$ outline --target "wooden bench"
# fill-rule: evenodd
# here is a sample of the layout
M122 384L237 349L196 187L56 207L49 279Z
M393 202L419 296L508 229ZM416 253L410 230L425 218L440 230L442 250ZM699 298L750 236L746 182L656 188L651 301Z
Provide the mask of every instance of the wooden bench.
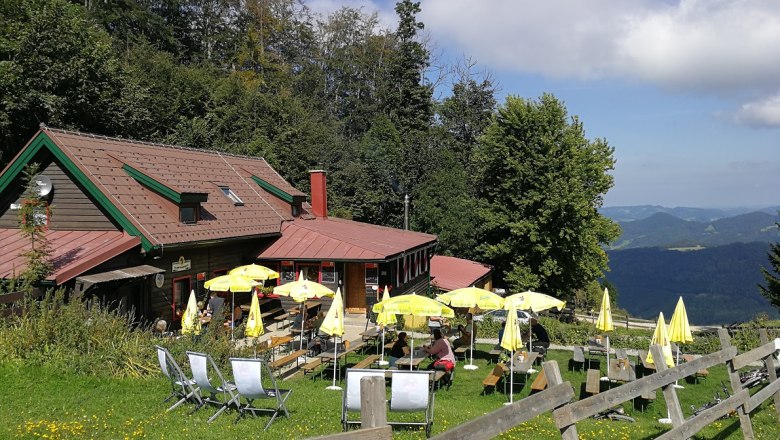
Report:
M531 391L542 391L546 388L548 384L546 376L543 369L537 374L537 375L531 385Z
M638 356L640 360L644 372L649 372L653 373L656 369L654 364L652 363L648 363L646 359L647 359L647 351L639 350L638 352Z
M483 387L486 389L491 387L495 388L504 375L505 371L502 364L498 363L483 381ZM483 394L486 392L483 388Z
M380 356L378 355L370 355L365 358L359 362L355 364L352 368L359 369L366 368L370 367L373 363L379 360Z
M301 367L301 371L302 370L304 375L308 374L306 373L311 373L316 369L322 365L322 359L320 358L314 358L314 359L308 362Z
M282 307L278 307L261 313L261 318L264 319L268 317L276 314L283 311Z
M309 351L305 350L298 350L271 363L269 367L273 370L277 370L294 362L297 362L298 358L305 355Z
M493 349L488 352L489 357L488 362L489 360L489 363L494 361L494 359L496 363L498 363L500 356L503 351L503 349L500 345L496 345Z
M469 347L465 346L460 346L453 351L456 358L456 359L460 357L458 356L461 355L462 356L464 361L467 359L467 354Z
M588 369L587 373L585 391L590 394L594 395L600 393L600 376L601 378L600 370L592 369Z
M708 377L709 373L709 371L705 368L702 369L697 371L696 372L693 376L695 381L698 382L699 377L700 378L704 378ZM701 356L699 355L686 354L682 356L685 362L690 362L696 359L697 358Z
M585 362L585 348L581 346L573 346L573 352L572 359L569 365L571 370L578 370L584 366Z

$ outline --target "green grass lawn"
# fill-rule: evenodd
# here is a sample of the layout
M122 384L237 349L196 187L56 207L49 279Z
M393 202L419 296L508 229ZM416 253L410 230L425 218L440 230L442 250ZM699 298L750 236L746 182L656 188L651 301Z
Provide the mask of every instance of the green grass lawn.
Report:
M262 430L268 418L246 418L235 424L236 413L232 409L208 426L205 421L215 410L206 407L191 416L187 414L192 407L188 404L166 414L167 404L162 402L171 387L163 376L129 379L106 379L66 374L38 367L30 368L0 363L0 385L6 394L0 402L0 438L82 438L111 439L134 438L175 439L188 437L208 439L249 438L297 439L341 431L340 419L341 393L324 389L331 381L303 377L280 382L280 387L292 388L293 392L288 401L291 419L279 418L266 433ZM434 434L502 407L507 397L500 391L482 396L482 381L492 367L482 358L475 360L479 370L466 371L459 361L454 386L436 393ZM656 437L669 427L656 422L667 414L662 395L659 391L658 398L643 412L632 407L631 402L624 404L625 411L637 419L637 423L588 419L577 424L581 439L647 439ZM697 384L685 383L678 395L687 417L691 415L690 405L698 406L712 398L726 377L725 367L711 368L709 377ZM560 438L550 415L546 414L507 432L501 438L535 439ZM772 405L766 403L751 416L757 439L780 439L780 426ZM742 439L738 421L735 416L710 425L697 438ZM575 395L580 398L580 388L586 373L568 371L568 363L571 353L554 351L547 358L558 361L562 375L575 386ZM421 431L395 430L395 438L425 438ZM528 386L517 387L515 400L528 396ZM388 419L397 420L397 414L388 413ZM150 346L149 356L155 356Z

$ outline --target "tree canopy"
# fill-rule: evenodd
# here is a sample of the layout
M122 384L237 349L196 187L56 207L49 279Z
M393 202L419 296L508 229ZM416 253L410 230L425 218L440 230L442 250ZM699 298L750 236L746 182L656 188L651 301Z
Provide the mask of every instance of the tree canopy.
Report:
M769 269L762 267L761 271L767 285L760 285L759 288L763 296L765 296L773 306L780 309L780 243L773 243L770 247L768 257L770 265ZM780 222L776 225L780 228Z
M424 38L420 2L403 0L396 3L397 25L384 30L376 14L345 6L327 16L316 15L300 0L122 0L107 2L76 0L8 0L0 3L0 166L5 166L44 122L55 127L264 157L289 181L304 192L309 190L308 170L318 167L329 171L330 213L360 221L402 227L404 195L411 196L411 228L440 235L440 253L478 260L496 266L496 284L545 289L566 297L601 275L606 266L606 256L599 246L615 236L616 227L596 212L611 185L612 149L605 140L586 140L580 121L567 115L564 105L548 94L537 101L513 97L496 109L496 86L488 74L473 74L474 62L448 67L433 58Z

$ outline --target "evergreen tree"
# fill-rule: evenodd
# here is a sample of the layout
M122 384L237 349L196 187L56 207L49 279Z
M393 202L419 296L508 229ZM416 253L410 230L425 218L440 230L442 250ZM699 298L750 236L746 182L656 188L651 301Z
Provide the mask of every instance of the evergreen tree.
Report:
M780 243L772 243L768 255L771 269L761 268L762 273L766 282L766 286L759 285L759 288L763 296L765 296L773 306L780 309ZM776 225L780 228L780 222Z
M565 107L554 96L545 94L538 101L509 96L484 135L474 157L477 168L477 192L481 205L478 209L481 228L481 244L477 249L486 261L492 263L507 284L515 290L536 289L558 296L569 297L579 288L600 277L607 264L607 256L602 246L618 236L619 226L598 213L604 195L613 183L613 177L607 173L614 165L613 150L604 139L586 140L582 125L576 117L569 118Z
M30 240L31 249L24 252L26 267L21 276L24 286L29 290L52 273L54 268L50 260L51 248L46 236L48 218L51 214L52 207L40 197L40 189L35 179L38 173L39 165L34 163L25 167L23 171L23 178L25 185L21 206L18 215L19 228L22 235Z

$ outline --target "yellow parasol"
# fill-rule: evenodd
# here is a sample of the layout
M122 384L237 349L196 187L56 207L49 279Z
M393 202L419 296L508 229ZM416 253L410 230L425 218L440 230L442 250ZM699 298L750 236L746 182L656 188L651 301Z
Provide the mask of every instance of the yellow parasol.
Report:
M510 306L505 325L503 336L500 342L501 347L511 352L510 371L510 405L513 401L513 366L516 349L517 350L523 346L517 318L517 312L513 302Z
M245 330L245 335L249 337L258 337L264 333L264 329L260 310L259 301L257 295L252 295L252 300Z
M232 269L228 274L239 275L255 280L266 280L279 278L279 273L264 266L253 264L241 266Z
M663 314L661 311L657 323L650 345L660 345L662 348L666 364L670 367L674 367L674 360L671 351L671 347L664 319ZM651 352L649 352L646 358L646 362L650 363L654 363Z
M235 322L235 314L234 292L251 292L255 286L259 285L261 283L239 275L229 274L217 277L207 281L204 283L204 287L212 291L226 292L228 291L232 293L231 306L231 322ZM231 325L231 338L233 338L233 329L234 325Z
M471 287L457 289L437 296L437 300L454 307L463 307L472 308L476 307L483 310L493 310L502 308L504 305L504 299L492 292L471 286ZM473 362L474 332L472 328L471 334L470 347L470 361L468 365L464 366L464 369L471 370L479 369Z
M280 295L292 297L295 301L303 303L303 309L301 315L301 334L300 349L302 349L303 343L304 328L306 319L306 300L322 297L330 297L334 296L334 292L324 285L304 279L303 271L301 271L298 280L275 287L273 293Z
M453 310L440 302L427 297L417 295L414 293L410 294L395 296L377 303L373 306L372 311L376 313L384 313L401 314L419 316L436 316L452 318L455 316ZM413 357L414 349L414 341L412 338L410 352Z
M606 289L605 287L599 314L596 324L596 328L604 332L614 331L614 327L611 312L611 303L607 287ZM602 381L609 381L609 358L610 354L609 335L605 335L606 341L606 362L607 376L601 378Z
M376 321L377 325L381 326L382 330L382 342L379 348L381 352L381 358L379 362L378 362L380 366L386 365L389 363L384 360L385 330L385 328L390 325L397 323L397 318L395 314L386 312L378 313ZM390 297L387 285L386 284L382 297L382 301L390 299Z
M669 325L669 341L678 343L676 355L676 364L679 365L680 348L678 344L693 342L693 339L684 303L682 297L680 296ZM678 385L676 380L674 387L679 388L683 388L683 386Z
M200 335L202 329L199 315L199 311L197 306L197 302L194 289L192 290L188 300L187 306L182 316L181 324L182 324L181 334L189 334Z
M546 294L530 291L526 291L520 293L514 294L504 298L504 309L509 309L510 303L514 305L517 310L529 310L533 312L538 312L554 308L560 311L566 305L565 301L560 300L556 298Z
M336 336L343 336L344 332L344 317L343 302L340 288L338 288L336 292L331 306L320 327L321 331L334 337L334 361L333 384L326 388L330 390L340 390L343 388L336 386L337 356L337 350L338 346Z

